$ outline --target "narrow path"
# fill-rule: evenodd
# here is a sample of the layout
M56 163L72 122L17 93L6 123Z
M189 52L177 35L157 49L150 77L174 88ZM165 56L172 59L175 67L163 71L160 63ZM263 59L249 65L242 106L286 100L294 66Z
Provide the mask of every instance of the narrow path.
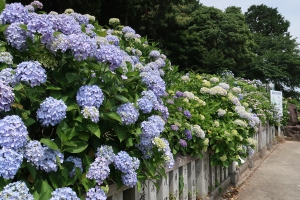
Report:
M300 142L290 141L286 141L278 146L261 164L244 182L240 187L239 191L238 200L300 200Z

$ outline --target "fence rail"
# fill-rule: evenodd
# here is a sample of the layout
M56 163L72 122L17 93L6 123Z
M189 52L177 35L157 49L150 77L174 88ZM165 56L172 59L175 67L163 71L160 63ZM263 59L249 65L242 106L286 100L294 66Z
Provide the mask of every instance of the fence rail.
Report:
M231 164L227 169L219 166L210 166L210 157L209 153L205 153L203 159L187 156L177 158L174 167L171 169L166 170L166 178L164 177L158 182L159 188L158 190L151 180L147 181L142 185L142 189L138 192L137 187L131 188L124 186L118 190L116 185L111 185L107 195L109 200L195 200L199 197L203 199L214 199L215 196L219 194L219 191L231 185L236 185L239 180L239 175L243 173L248 167L253 167L254 165L252 158L248 158L239 168L235 162ZM258 142L255 149L255 155L262 157L264 157L266 150L270 150L275 140L275 127L268 124L265 126L260 126L257 132L253 137ZM183 183L183 188L180 193L179 182ZM277 132L281 132L279 128Z

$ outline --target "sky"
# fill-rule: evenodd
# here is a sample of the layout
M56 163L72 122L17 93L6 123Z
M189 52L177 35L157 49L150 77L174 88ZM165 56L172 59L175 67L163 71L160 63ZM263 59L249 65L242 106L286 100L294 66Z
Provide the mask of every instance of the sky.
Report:
M242 13L245 13L251 5L259 5L263 4L269 7L276 8L277 8L278 13L282 15L284 19L289 21L290 22L290 26L288 30L289 31L292 38L297 38L297 43L300 43L300 1L298 0L282 0L284 1L278 0L276 1L274 0L224 0L200 0L200 4L201 3L206 6L212 6L216 8L220 9L224 11L227 7L232 6L234 6L241 7L242 11Z

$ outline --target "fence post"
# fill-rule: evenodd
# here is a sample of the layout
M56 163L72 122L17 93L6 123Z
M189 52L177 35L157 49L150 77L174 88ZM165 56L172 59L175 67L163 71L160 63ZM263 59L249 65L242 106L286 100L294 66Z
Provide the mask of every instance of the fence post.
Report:
M183 165L183 166L179 168L179 173L181 178L182 176L183 180L183 190L181 196L180 194L180 199L187 200L188 200L188 169L187 165Z
M191 161L193 162L189 163L188 168L188 187L190 192L191 198L193 200L197 199L196 198L196 170L195 161Z
M169 176L170 184L170 197L174 197L175 200L179 199L179 170L177 169L171 171Z
M208 195L208 166L209 164L208 155L207 153L203 153L203 159L197 159L196 162L196 190L199 194L200 198L202 198Z
M166 173L166 178L164 177L163 176L159 183L159 187L157 197L157 199L165 200L169 200L169 173Z
M236 185L238 183L239 177L239 172L236 168L236 162L232 162L230 166L228 168L228 173L230 176L230 183L234 185Z

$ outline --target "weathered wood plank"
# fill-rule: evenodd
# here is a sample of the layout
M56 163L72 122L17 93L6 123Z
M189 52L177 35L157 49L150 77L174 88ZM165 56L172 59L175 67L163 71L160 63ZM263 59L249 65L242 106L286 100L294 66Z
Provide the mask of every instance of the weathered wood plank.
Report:
M190 196L189 194L189 199L194 200L196 199L196 172L195 161L192 161L192 162L188 164L188 189Z
M159 183L159 187L157 195L157 199L165 200L169 200L169 173L166 174L166 178L164 177L162 177L162 179Z
M170 190L169 188L170 196L170 200L172 196L174 198L171 200L175 199L178 200L179 198L179 169L174 169L176 170L171 171L169 175L169 178L170 182L169 180Z
M179 168L179 170L180 177L182 177L183 181L182 179L183 183L183 187L182 194L180 194L180 199L183 200L188 200L188 169L187 165L185 165Z

